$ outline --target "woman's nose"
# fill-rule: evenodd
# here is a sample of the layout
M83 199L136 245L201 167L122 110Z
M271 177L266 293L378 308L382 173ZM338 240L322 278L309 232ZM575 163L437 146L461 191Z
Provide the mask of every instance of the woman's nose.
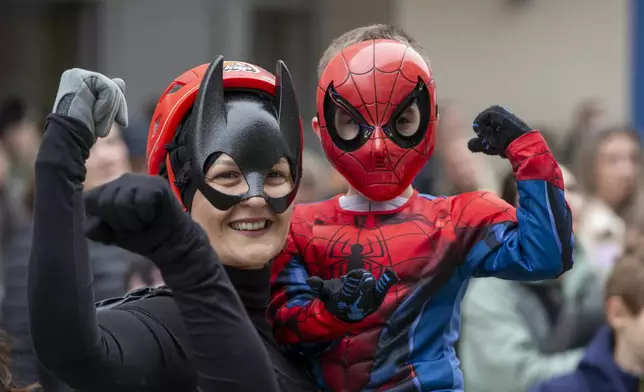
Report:
M253 208L260 208L266 206L267 204L266 200L263 197L257 196L244 200L242 203L244 205Z

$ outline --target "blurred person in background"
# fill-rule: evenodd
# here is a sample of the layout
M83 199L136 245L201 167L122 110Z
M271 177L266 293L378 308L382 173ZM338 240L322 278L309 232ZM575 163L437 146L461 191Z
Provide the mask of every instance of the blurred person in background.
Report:
M15 231L25 217L26 213L21 204L15 200L11 191L9 181L9 177L10 159L2 143L0 141L0 303L2 303L5 293L5 288L7 283L5 277L6 271L5 258L4 253L8 245L16 235ZM3 324L3 315L0 310L0 324Z
M588 261L597 268L598 273L605 276L620 253L623 245L626 225L633 219L638 219L644 211L644 192L642 192L641 171L641 146L637 134L629 127L612 127L582 138L581 144L575 168L580 183L590 197L586 210L575 229L575 238L582 244L588 255Z
M137 119L130 122L127 128L122 131L122 136L128 150L131 169L132 173L147 173L146 149L148 129L150 122L149 120L146 121Z
M347 192L349 188L349 184L343 176L334 168L330 167L328 170L329 176L327 182L326 180L327 186L325 193L325 197L322 198L323 200L334 197L340 194L343 194Z
M580 141L588 137L592 137L594 133L598 132L604 126L606 115L602 102L598 99L588 99L580 103L576 111L572 128L566 136L563 142L560 151L560 158L561 162L570 165L576 161L579 151Z
M27 103L18 97L11 97L0 103L0 278L1 286L5 284L4 269L2 264L1 255L12 237L12 233L15 227L21 224L23 220L28 219L28 212L24 207L23 201L28 191L33 174L33 165L40 138L41 133L34 118L34 114L30 110ZM3 294L0 290L0 300Z
M159 270L152 262L144 258L140 258L131 262L130 270L128 271L127 280L128 292L139 289L149 287L157 287L163 285L163 279Z
M614 266L607 279L603 304L608 325L599 330L585 352L583 359L575 371L569 374L546 381L536 386L531 392L635 392L644 390L644 230L644 225L639 224L629 227L624 252Z
M438 151L430 157L427 163L420 171L412 183L414 187L420 193L424 194L441 195L442 193L438 182L445 177L442 173L443 169L443 163L439 156ZM439 122L437 128L436 144L439 146L443 136L455 130L459 134L463 133L461 127L462 123L460 113L455 102L451 101L442 101L438 104Z
M449 196L466 192L487 190L496 193L499 189L498 179L490 163L491 157L480 154L473 154L467 147L467 142L470 137L471 129L471 124L465 120L461 109L456 102L449 101L440 106L440 119L437 130L435 153L421 172L421 179L424 172L432 171L433 187L431 194Z
M459 343L459 350L465 382L465 390L469 392L524 392L540 381L569 372L576 367L582 357L582 350L603 322L602 298L603 292L600 280L589 265L584 262L582 249L575 245L575 267L558 279L535 282L510 281L492 278L475 280L470 284L462 305L462 334ZM562 167L566 192L566 197L575 218L583 212L585 202L576 180L566 168ZM505 178L502 196L509 204L518 205L519 197L514 179L509 175Z
M494 193L498 193L499 187L498 181L494 172L488 165L488 157L481 157L480 155L472 154L467 147L468 136L463 136L447 139L440 150L440 155L443 169L437 185L438 194L448 196L467 192L478 191L489 191Z
M114 180L122 175L131 171L130 158L129 153L122 128L115 124L107 137L98 139L92 148L91 153L86 162L88 172L84 184L84 189L87 191L106 183Z
M33 174L33 166L41 135L40 129L26 102L16 97L12 97L5 100L0 106L0 140L3 144L9 157L10 167L7 181L15 200L22 200L26 193Z
M0 392L30 392L40 390L39 386L33 384L26 387L17 387L17 385L24 385L14 379L14 371L12 368L12 343L11 338L4 330L0 330Z
M303 152L303 159L302 166L303 168L302 179L295 201L297 203L307 203L322 200L326 198L331 190L330 165L317 153L309 149L305 148Z
M98 139L91 149L90 154L86 161L87 172L83 188L86 192L116 179L126 173L131 172L131 168L129 152L123 137L123 131L120 126L114 124L108 137ZM132 260L141 257L114 246L107 246L90 240L90 259L94 280L94 291L96 301L121 296L127 291L126 279Z
M3 255L6 268L6 295L1 307L5 316L5 328L15 341L14 352L15 358L16 378L22 385L40 381L45 388L52 388L57 383L45 372L39 368L33 349L28 327L27 276L30 252L32 248L33 213L33 177L32 185L26 196L25 206L31 218L22 222L16 227ZM108 246L87 239L93 282L93 291L97 301L124 295L128 289L128 274L131 264L142 257L115 246ZM120 127L114 125L108 137L97 140L86 163L87 172L84 187L85 191L89 190L113 180L130 171L128 151L123 140Z

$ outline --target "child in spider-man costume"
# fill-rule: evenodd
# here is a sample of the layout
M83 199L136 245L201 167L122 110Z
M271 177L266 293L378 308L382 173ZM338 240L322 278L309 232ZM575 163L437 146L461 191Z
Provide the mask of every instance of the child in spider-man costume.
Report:
M463 382L453 344L458 339L460 303L470 277L492 276L505 279L540 280L555 277L572 267L572 219L564 197L561 172L542 136L504 108L494 105L479 114L472 125L477 136L468 143L469 150L507 158L513 168L521 200L516 210L489 192L473 192L451 197L436 197L417 193L410 184L433 152L438 115L434 80L429 65L410 37L395 29L380 25L354 30L341 37L327 50L328 64L323 64L317 96L318 116L312 120L329 161L353 186L347 194L319 203L295 206L291 232L284 251L274 260L272 276L273 292L269 313L277 339L285 347L306 360L322 389L334 391L463 391Z

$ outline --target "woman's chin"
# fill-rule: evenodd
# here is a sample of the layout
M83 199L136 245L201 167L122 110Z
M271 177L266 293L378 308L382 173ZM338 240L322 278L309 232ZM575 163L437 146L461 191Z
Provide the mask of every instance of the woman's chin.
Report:
M261 268L270 262L279 252L282 249L274 244L264 244L255 242L240 246L237 249L236 255L237 265L242 268Z
M224 259L234 260L234 263L229 263L230 266L244 268L260 268L265 265L278 255L284 246L286 233L274 226L264 230L257 230L264 233L254 233L254 235L249 235L249 231L238 231L231 228L225 231L225 236L220 237L212 244L215 249L220 248L223 256L225 254L230 255Z

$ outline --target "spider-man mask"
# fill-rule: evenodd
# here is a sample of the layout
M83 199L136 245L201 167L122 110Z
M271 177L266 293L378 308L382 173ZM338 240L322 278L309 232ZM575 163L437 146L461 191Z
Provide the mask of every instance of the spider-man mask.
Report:
M323 150L331 163L358 192L375 201L387 201L401 195L410 185L415 177L428 160L434 149L436 128L438 120L435 85L430 68L421 55L408 45L394 40L373 40L359 43L345 48L331 60L320 78L317 100L317 111Z

